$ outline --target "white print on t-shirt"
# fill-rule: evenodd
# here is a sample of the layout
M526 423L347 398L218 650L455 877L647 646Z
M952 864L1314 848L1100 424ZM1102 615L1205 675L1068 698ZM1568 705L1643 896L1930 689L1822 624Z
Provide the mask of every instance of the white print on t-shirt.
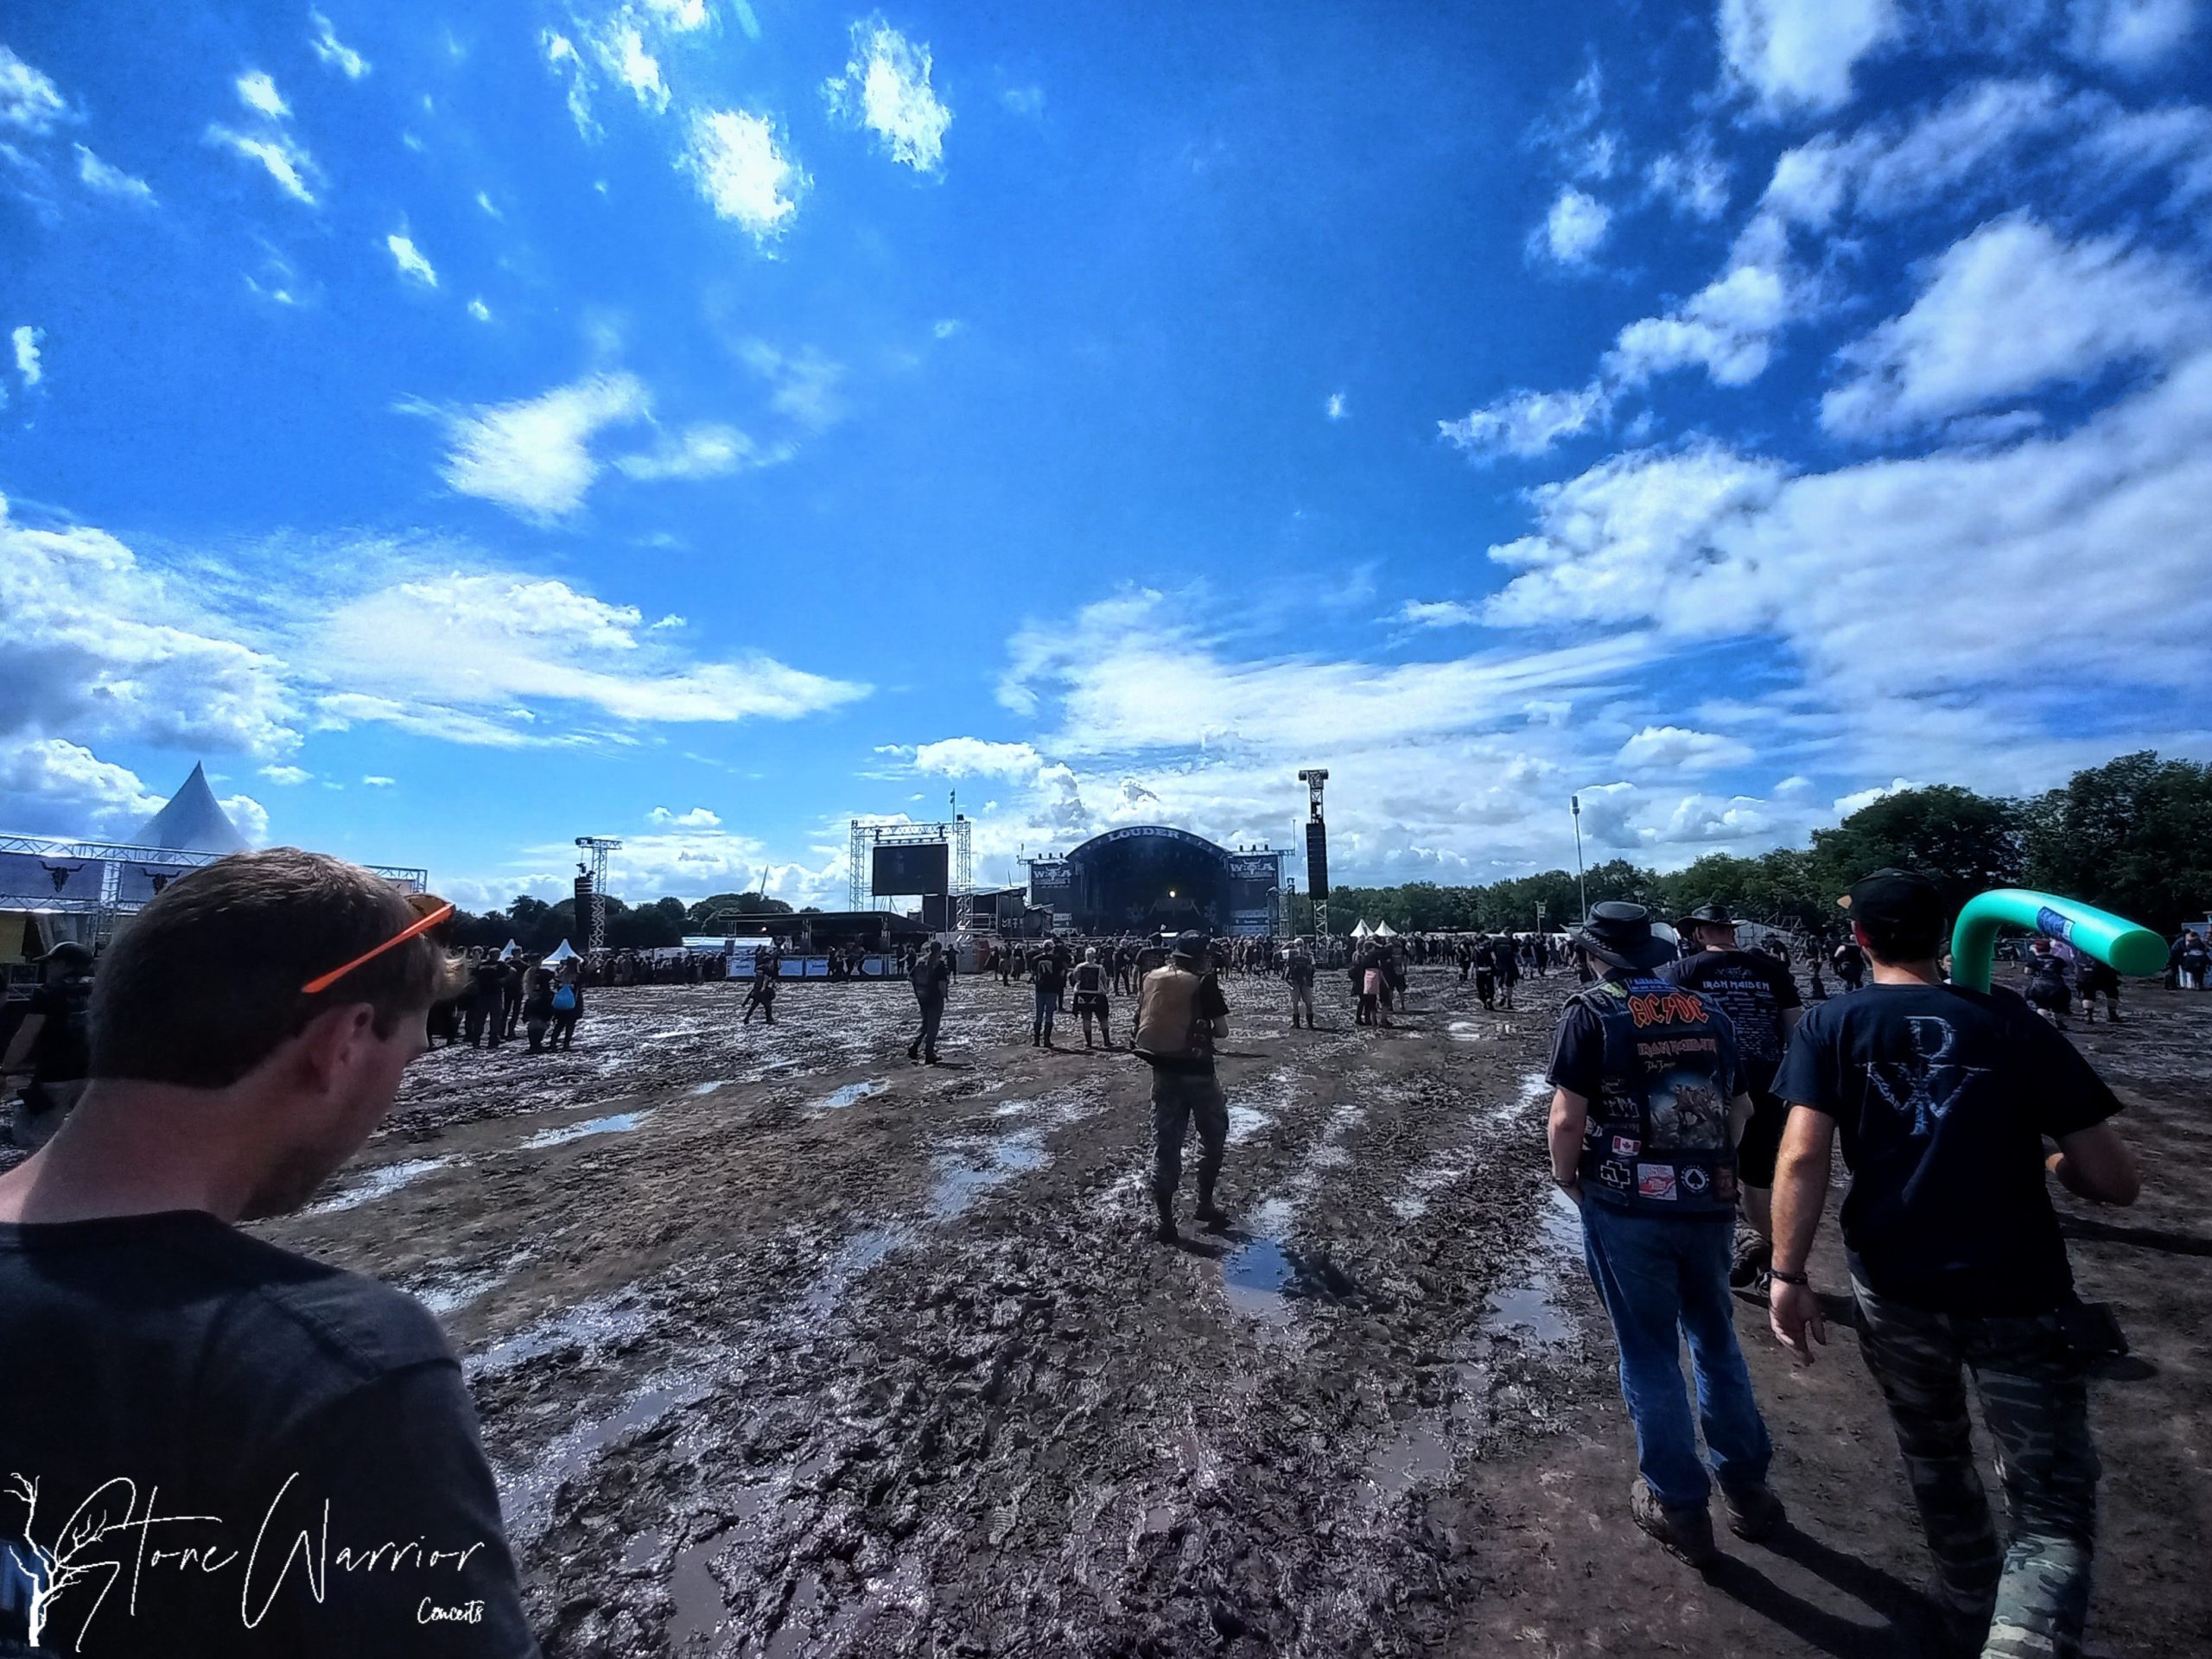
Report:
M1871 1061L1866 1068L1869 1085L1904 1118L1910 1119L1912 1138L1926 1138L1974 1081L1987 1073L1987 1069L1950 1063L1948 1058L1955 1044L1955 1032L1949 1022L1938 1015L1905 1016L1914 1051L1910 1059Z

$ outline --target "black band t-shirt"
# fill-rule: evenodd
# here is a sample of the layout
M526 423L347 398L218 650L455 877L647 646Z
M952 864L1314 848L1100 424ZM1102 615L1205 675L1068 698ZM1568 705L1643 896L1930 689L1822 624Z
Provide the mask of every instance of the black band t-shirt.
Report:
M2047 1183L2044 1143L2095 1125L2120 1109L2112 1091L2063 1036L2010 991L1874 982L1859 994L1815 1006L1801 1022L1772 1087L1783 1100L1834 1117L1853 1179L1840 1216L1853 1271L1876 1294L1933 1311L1988 1317L2046 1313L2066 1300L2073 1284Z
M0 1651L192 1656L283 1655L328 1659L414 1653L461 1659L535 1656L493 1487L458 1364L429 1312L389 1286L283 1251L196 1211L53 1224L0 1225L0 1353L7 1357L6 1410L0 1412ZM31 1647L33 1605L44 1626Z
M1697 991L1726 1011L1732 1025L1747 1083L1756 1099L1765 1095L1783 1057L1783 1013L1802 1006L1802 999L1788 967L1766 952L1730 949L1701 951L1662 966L1658 977Z

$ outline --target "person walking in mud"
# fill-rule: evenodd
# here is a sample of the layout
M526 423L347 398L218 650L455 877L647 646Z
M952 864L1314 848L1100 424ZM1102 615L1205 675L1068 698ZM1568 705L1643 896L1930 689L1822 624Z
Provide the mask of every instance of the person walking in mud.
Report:
M938 1064L938 1040L954 968L939 941L931 940L912 969L911 981L917 999L921 1028L907 1051L909 1059L934 1065Z
M1032 964L1033 1013L1032 1046L1054 1049L1053 1035L1054 1018L1059 1010L1065 982L1065 957L1057 944L1039 951Z
M1728 1280L1737 1194L1735 1141L1753 1108L1742 1086L1735 1033L1725 1011L1699 991L1658 977L1675 951L1654 933L1644 906L1609 900L1593 906L1575 941L1592 965L1597 982L1570 998L1557 1026L1548 1078L1554 1089L1548 1133L1554 1180L1581 1211L1587 1267L1617 1336L1620 1387L1635 1430L1639 1474L1630 1492L1636 1525L1692 1567L1707 1567L1716 1556L1708 1504L1716 1476L1731 1531L1753 1542L1773 1535L1785 1514L1766 1482L1773 1451L1737 1339ZM1676 1357L1686 1335L1695 1376L1695 1421ZM1713 1475L1698 1453L1696 1421L1701 1421Z
M1135 1050L1153 1069L1152 1096L1154 1132L1154 1194L1157 1213L1156 1238L1164 1244L1180 1240L1176 1217L1183 1146L1193 1124L1200 1141L1196 1217L1202 1225L1216 1231L1226 1226L1229 1217L1213 1201L1224 1157L1228 1128L1227 1103L1216 1074L1214 1041L1228 1033L1228 1013L1205 935L1192 931L1180 935L1168 963L1145 975L1141 983Z
M563 962L554 988L551 1005L552 1016L548 1047L565 1052L572 1049L575 1033L583 1010L583 989L582 972L575 960Z
M1107 980L1098 946L1087 947L1083 962L1075 967L1072 976L1073 1010L1081 1021L1085 1049L1093 1048L1092 1025L1095 1017L1100 1038L1109 1050L1115 1046L1110 1027L1110 1006L1106 990Z
M761 1013L767 1026L775 1024L774 1001L779 993L780 978L780 957L772 952L764 957L756 953L753 976L743 1008L742 1025L749 1026L755 1011Z
M1777 1176L1770 1323L1776 1337L1806 1364L1827 1332L1806 1268L1823 1213L1836 1135L1853 1178L1840 1213L1862 1356L1886 1402L1936 1573L1938 1607L1961 1649L2002 1655L2080 1655L2091 1584L2099 1465L2088 1421L2084 1351L2101 1345L2085 1332L2047 1177L2094 1204L2132 1205L2141 1186L2133 1156L2110 1122L2120 1103L2068 1039L2008 989L1977 992L1944 982L1939 966L1948 921L1935 883L1913 873L1884 868L1856 882L1841 900L1873 969L1871 987L1809 1011L1796 1031L1774 1087L1790 1109ZM1974 1451L1962 1372L1971 1373L2003 1480L2012 1538L1999 1541Z
M1495 1005L1497 982L1496 950L1493 942L1485 938L1474 947L1474 965L1476 994L1484 1011L1493 1011Z
M1316 975L1316 965L1308 941L1302 937L1293 941L1286 959L1284 972L1289 992L1294 1029L1300 1028L1301 1014L1305 1029L1316 1029L1313 994Z

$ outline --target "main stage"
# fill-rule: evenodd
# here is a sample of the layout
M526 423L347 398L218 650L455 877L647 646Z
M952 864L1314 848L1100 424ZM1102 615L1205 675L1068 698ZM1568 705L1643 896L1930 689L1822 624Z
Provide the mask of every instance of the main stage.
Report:
M1081 844L1063 857L1031 860L1031 904L1052 911L1055 929L1096 938L1195 928L1217 935L1265 936L1280 931L1283 852L1268 848L1231 849L1184 830L1165 825L1130 825L1108 831Z

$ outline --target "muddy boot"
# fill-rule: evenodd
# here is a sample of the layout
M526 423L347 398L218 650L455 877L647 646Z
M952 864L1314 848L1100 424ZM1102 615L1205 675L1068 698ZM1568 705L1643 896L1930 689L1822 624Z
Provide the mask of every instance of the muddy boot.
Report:
M1764 1484L1738 1491L1723 1486L1721 1495L1729 1529L1735 1535L1748 1541L1759 1542L1768 1540L1786 1525L1787 1517L1783 1504L1770 1486Z
M1225 1230L1230 1219L1229 1215L1213 1202L1213 1183L1210 1180L1201 1184L1195 1213L1198 1220L1210 1230L1217 1232Z
M1631 1514L1637 1526L1682 1560L1695 1568L1703 1569L1718 1559L1709 1515L1706 1510L1675 1510L1664 1505L1643 1481L1638 1478L1631 1486Z
M1179 1243L1180 1236L1175 1218L1173 1196L1155 1193L1157 1221L1154 1236L1160 1243L1173 1245Z

